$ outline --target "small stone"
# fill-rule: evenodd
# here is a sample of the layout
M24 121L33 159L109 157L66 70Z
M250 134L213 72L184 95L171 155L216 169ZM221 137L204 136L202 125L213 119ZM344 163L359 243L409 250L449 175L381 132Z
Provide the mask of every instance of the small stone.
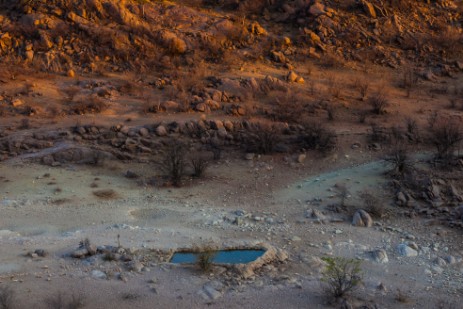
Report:
M42 249L37 249L33 252L38 256L40 257L44 257L48 256L48 252L46 250Z
M371 250L371 255L373 260L378 263L387 263L389 262L388 258L387 253L384 249L380 249L372 251Z
M105 279L103 280L107 279L107 275L103 272L99 270L93 270L91 273L92 277L96 279Z
M406 244L404 243L398 245L397 250L398 254L405 257L413 257L418 255L418 252L414 249L413 249Z
M77 258L82 258L88 255L88 250L85 248L81 248L83 249L78 249L74 251L71 255L72 257Z
M246 153L245 158L247 160L253 160L255 156L255 154L253 153Z
M143 137L149 136L149 132L148 129L144 128L141 128L139 131L140 136L144 136Z
M67 76L71 78L75 77L75 71L71 69L67 71Z
M156 129L155 131L156 135L161 136L166 136L167 134L167 130L163 125L159 125Z

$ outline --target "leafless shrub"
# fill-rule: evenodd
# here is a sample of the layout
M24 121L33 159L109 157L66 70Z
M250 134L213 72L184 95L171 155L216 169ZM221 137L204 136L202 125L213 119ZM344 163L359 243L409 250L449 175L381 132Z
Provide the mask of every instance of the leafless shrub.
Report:
M271 97L273 107L272 120L281 121L291 123L299 123L301 120L301 115L305 114L306 112L307 103L303 99L303 98L298 92L278 93L273 91L268 94L268 96Z
M376 218L383 218L388 216L388 212L387 210L382 204L380 200L376 195L369 191L363 191L360 195L360 197L363 203L363 209L369 213L372 216Z
M393 144L397 145L399 144L403 144L406 138L406 132L399 126L392 126L390 129L390 140Z
M413 68L406 68L402 73L401 87L405 89L406 91L406 96L410 98L411 92L414 88L415 88L418 83L418 75Z
M193 168L193 176L198 178L202 177L205 173L209 165L209 162L205 156L197 154L198 155L196 155L190 159L191 164Z
M366 77L362 77L354 80L354 85L353 83L354 89L355 89L359 92L360 96L360 100L362 100L362 101L367 97L368 91L370 87L370 82Z
M19 129L29 129L31 128L30 121L28 118L22 118L20 122Z
M342 86L339 80L333 75L329 75L327 79L327 85L328 93L332 95L335 98L340 98L341 96Z
M359 123L363 123L362 124L366 122L367 114L367 112L363 111L361 111L358 115L358 119Z
M437 111L433 111L428 117L427 120L429 129L431 129L432 130L437 120L439 115Z
M181 186L183 176L184 176L186 164L185 159L186 152L187 150L186 145L182 142L173 140L169 143L163 157L162 163L161 167L167 175L174 186Z
M406 125L406 129L409 139L416 142L420 141L420 135L418 126L417 122L414 118L410 117L408 117L405 119Z
M46 305L51 309L76 309L84 307L84 299L82 295L76 295L74 294L69 297L63 292L57 292L55 295L51 296L45 300Z
M372 112L377 115L381 115L385 113L386 112L386 108L389 104L389 102L386 96L383 92L378 92L368 98L368 103L371 107L372 108Z
M446 166L454 158L454 153L457 149L460 143L463 139L463 133L459 122L455 120L451 119L440 119L433 127L430 131L430 139L431 143L435 146L437 151L436 158L442 160Z
M258 124L251 129L245 136L244 142L244 146L248 152L253 152L257 153L264 154L272 153L277 142L279 138L277 129L274 126L265 124Z
M336 109L333 105L327 105L326 108L327 113L328 117L329 122L330 121L334 121L335 119L337 110Z
M108 105L108 104L101 99L97 97L92 96L85 101L73 102L72 101L69 110L71 114L83 115L88 114L96 114L100 113L106 109L107 109Z
M322 152L328 152L332 150L336 147L336 136L335 132L327 128L322 124L318 122L309 122L305 123L303 132L300 134L299 139L303 148L318 150Z
M402 146L397 146L393 148L393 149L385 159L386 163L391 166L391 172L393 176L398 177L402 179L406 173L413 169L413 164L410 159L408 152L406 148Z
M390 140L390 136L389 131L385 128L380 126L375 123L372 123L370 133L368 137L370 142L389 142Z
M0 309L11 309L15 308L15 292L8 286L3 286L1 287L0 288Z

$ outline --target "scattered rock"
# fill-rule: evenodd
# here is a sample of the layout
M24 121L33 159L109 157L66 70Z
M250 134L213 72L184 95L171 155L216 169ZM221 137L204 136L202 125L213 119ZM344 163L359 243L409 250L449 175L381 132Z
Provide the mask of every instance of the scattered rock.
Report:
M141 262L137 261L130 261L127 266L128 270L130 271L137 272L141 272L143 270L144 266Z
M248 160L253 160L255 156L255 154L253 153L246 153L245 155L245 159Z
M141 136L145 137L149 136L149 132L147 128L140 128L139 133Z
M103 272L99 270L93 270L91 273L92 277L96 279L100 279L105 280L107 279L107 275Z
M138 174L137 174L134 172L130 170L127 170L125 174L124 175L126 178L131 179L135 179L139 177Z
M72 257L81 259L87 256L88 254L88 250L85 248L82 248L78 249L71 253L71 255Z
M373 225L373 221L370 215L365 211L361 209L360 209L356 211L353 217L352 224L352 225L362 227L370 227Z
M418 255L418 252L414 249L410 247L409 246L409 245L405 243L402 243L397 246L397 251L400 256L407 257L414 257Z
M373 260L378 263L387 263L389 262L387 252L383 249L379 249L377 250L371 251L370 253Z
M217 281L213 281L205 284L202 289L199 293L205 300L215 300L223 296L222 288L223 290L223 285L221 282Z
M166 127L162 125L159 125L155 130L156 135L159 136L166 136L168 132L167 131Z

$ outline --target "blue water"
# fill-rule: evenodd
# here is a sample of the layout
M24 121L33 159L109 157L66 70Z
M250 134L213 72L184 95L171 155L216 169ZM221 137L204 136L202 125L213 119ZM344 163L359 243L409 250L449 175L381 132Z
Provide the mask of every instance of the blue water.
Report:
M213 263L224 264L239 264L248 263L254 261L265 253L265 250L222 250L217 252L212 261ZM198 253L184 252L176 252L173 256L170 262L173 263L195 263L199 254Z

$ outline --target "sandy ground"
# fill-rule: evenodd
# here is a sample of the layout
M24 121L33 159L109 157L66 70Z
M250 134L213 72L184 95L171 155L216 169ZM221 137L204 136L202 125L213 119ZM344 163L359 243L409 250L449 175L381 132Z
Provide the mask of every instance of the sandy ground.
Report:
M460 299L463 276L461 263L434 268L434 259L450 255L462 259L461 231L438 226L427 226L425 219L392 218L379 221L371 228L353 227L346 215L326 212L326 206L338 202L335 191L335 184L344 183L353 196L367 188L381 196L386 194L385 165L380 161L359 163L349 161L349 155L328 168L329 164L319 165L326 173L316 172L311 163L293 165L285 164L282 158L265 156L253 161L225 158L210 167L206 179L181 188L162 188L144 187L122 176L127 169L148 173L146 165L141 164L94 167L74 165L52 168L14 160L4 162L0 167L2 181L0 186L1 230L0 280L2 286L8 285L16 292L17 306L23 308L34 306L40 308L51 307L44 301L62 291L66 296L81 295L86 308L199 308L207 307L218 308L319 308L332 307L327 302L320 279L322 268L314 257L337 256L363 259L364 283L355 294L354 305L375 304L380 308L436 308L440 303L450 307ZM287 251L291 257L285 264L266 267L247 280L236 280L219 270L206 275L191 267L148 261L141 272L127 271L121 263L103 261L101 257L78 260L67 256L86 238L96 245L117 245L117 234L124 248L167 250L209 243L221 245L237 242L257 243L264 241ZM417 257L399 257L396 246L405 240L414 240L423 249ZM91 183L97 183L99 188L114 189L119 194L116 199L102 200L92 195ZM338 222L318 223L304 216L307 209L319 209ZM368 252L380 248L386 249L389 263L376 263L370 258ZM223 218L232 217L236 210L242 210L250 216L239 226ZM26 253L42 248L49 252L49 256L30 258ZM213 297L204 294L204 287L214 285L219 294ZM94 270L101 270L107 275L106 279L95 278ZM398 289L407 297L405 303L397 300ZM347 203L355 205L361 203L351 196Z

